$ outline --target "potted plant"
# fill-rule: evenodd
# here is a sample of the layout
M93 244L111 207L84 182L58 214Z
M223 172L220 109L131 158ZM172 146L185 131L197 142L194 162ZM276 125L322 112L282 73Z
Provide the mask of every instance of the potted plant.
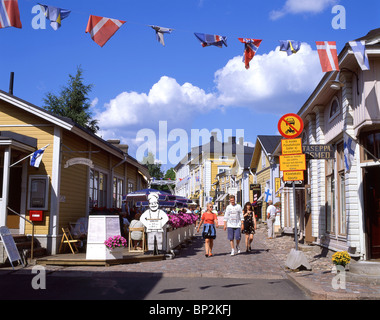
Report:
M107 257L111 259L122 259L123 255L123 249L128 246L127 245L127 240L123 237L119 235L115 235L117 236L109 237L104 243L107 248Z
M332 257L332 260L336 270L336 266L343 266L347 271L347 267L350 262L351 258L351 257L347 251L339 251L335 253L334 253Z

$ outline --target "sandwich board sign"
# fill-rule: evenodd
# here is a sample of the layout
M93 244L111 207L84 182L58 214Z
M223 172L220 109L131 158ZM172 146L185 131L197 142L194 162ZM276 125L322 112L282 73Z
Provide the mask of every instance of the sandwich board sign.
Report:
M3 226L1 227L0 228L0 236L8 257L13 269L14 269L13 262L16 261L20 261L23 266L25 266L24 265L21 259L19 252L15 243L12 235L7 227Z

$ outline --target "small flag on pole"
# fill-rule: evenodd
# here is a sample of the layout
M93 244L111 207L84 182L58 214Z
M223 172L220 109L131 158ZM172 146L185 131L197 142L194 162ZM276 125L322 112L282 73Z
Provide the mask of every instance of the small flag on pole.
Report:
M265 202L269 202L267 201L272 200L272 190L268 188L266 188L265 191Z
M46 145L46 146L34 152L30 157L30 165L38 169L41 162L43 154L45 150L49 145Z
M334 41L317 41L316 43L322 69L323 72L338 71L339 71L339 63L338 59L336 42Z
M344 160L345 164L346 172L349 172L351 168L353 162L355 158L355 155L356 143L348 134L344 133Z
M22 28L22 24L20 18L20 14L17 0L0 0L0 28L13 27L18 28Z
M353 41L349 42L350 45L356 58L358 63L362 70L363 71L370 70L369 62L366 50L365 41L363 40L361 41Z

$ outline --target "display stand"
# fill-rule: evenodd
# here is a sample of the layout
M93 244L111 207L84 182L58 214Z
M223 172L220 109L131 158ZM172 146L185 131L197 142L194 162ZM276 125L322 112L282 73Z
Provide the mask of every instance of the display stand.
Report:
M117 259L123 256L121 252L116 256L105 246L104 242L110 237L121 235L120 228L120 223L119 216L105 216L89 215L88 232L87 242L86 259L89 260L104 260Z

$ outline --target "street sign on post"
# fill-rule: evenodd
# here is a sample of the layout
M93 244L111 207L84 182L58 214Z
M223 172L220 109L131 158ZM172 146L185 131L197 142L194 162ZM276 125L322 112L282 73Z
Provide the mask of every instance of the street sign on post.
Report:
M296 138L302 133L304 126L304 124L302 118L296 114L292 113L290 113L281 117L281 118L278 123L278 130L281 135L286 138Z
M305 154L297 154L293 155L280 155L279 160L280 158L280 170L283 171L302 171L306 170L306 159Z

